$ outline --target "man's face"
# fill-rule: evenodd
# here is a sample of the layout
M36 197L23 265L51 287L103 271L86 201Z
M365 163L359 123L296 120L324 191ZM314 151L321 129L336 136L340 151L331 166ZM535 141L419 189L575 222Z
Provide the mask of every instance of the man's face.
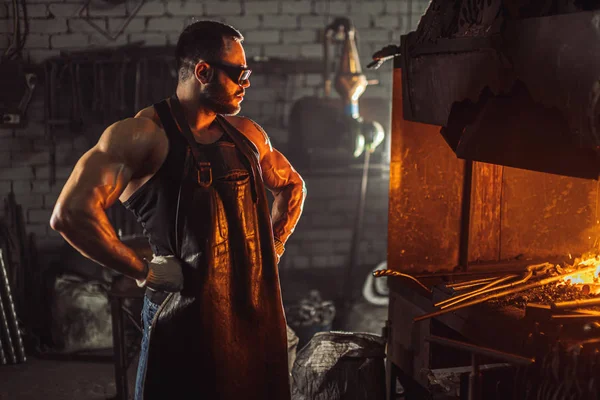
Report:
M200 102L210 109L219 114L230 115L234 115L239 113L241 109L240 104L245 93L245 89L250 86L249 80L240 82L234 81L220 66L212 65L209 67L214 69L211 80L206 85L201 94ZM224 38L225 44L222 57L218 62L226 66L239 67L246 67L246 59L244 50L240 42L228 38Z

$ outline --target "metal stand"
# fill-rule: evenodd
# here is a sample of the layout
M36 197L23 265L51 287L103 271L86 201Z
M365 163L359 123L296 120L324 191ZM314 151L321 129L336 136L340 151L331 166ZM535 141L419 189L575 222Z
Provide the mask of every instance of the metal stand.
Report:
M113 355L115 370L116 400L128 400L128 388L127 371L138 349L137 345L132 351L128 351L125 327L126 318L128 319L139 332L143 332L142 328L134 316L123 305L125 299L143 298L144 294L144 289L138 288L129 278L119 277L113 282L109 295L111 310L113 334Z

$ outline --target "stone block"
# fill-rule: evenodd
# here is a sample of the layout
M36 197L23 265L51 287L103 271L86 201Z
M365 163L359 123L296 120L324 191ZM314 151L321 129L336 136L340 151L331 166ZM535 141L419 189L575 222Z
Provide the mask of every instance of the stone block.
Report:
M208 16L242 15L242 6L241 2L237 1L209 1L205 3L205 14Z
M67 23L67 19L63 17L59 17L57 18L38 20L34 23L30 23L29 26L30 33L41 33L46 34L63 33L67 33L68 29Z
M86 47L89 43L89 35L81 33L71 33L69 34L58 34L52 35L50 39L51 47L55 49L78 49Z
M300 46L297 44L288 44L284 45L280 44L264 44L264 56L271 57L287 58L294 59L298 57L300 53Z
M163 15L167 12L165 5L162 1L156 0L148 1L143 4L137 14L138 17L153 16L159 16Z
M293 1L287 0L289 1L283 1L281 5L281 14L310 14L312 6L310 1L301 0L297 0Z
M244 36L246 30L257 29L260 27L261 21L258 15L246 15L242 16L226 16L223 21L228 24L241 31Z
M284 30L282 33L283 44L294 43L305 43L309 44L319 42L319 39L316 32L312 30Z
M167 13L174 16L200 16L204 15L204 3L188 2L167 2Z
M264 15L262 19L262 27L266 29L294 29L298 27L298 17L295 15Z
M146 46L162 46L166 45L167 41L167 35L160 33L130 33L129 36L129 42L132 43L136 42L143 41Z
M53 3L48 5L48 7L50 14L56 17L75 17L78 13L82 6L82 4L76 3L67 3L69 4L61 3Z
M127 9L125 3L117 4L113 5L108 3L92 2L88 8L87 12L90 17L127 17Z
M376 15L383 14L385 9L385 2L380 0L373 1L357 0L350 2L350 11L352 15ZM397 0L397 2L406 2L401 0Z
M303 58L321 58L323 55L323 48L322 44L312 43L314 44L301 44L300 47L300 56Z
M246 2L244 6L245 10L245 14L250 15L254 15L258 14L267 15L278 14L280 11L280 3L277 1L257 1L255 2Z
M394 29L399 27L399 16L395 15L379 15L381 16L376 16L374 19L374 24L376 28L390 28Z
M180 33L184 27L184 17L153 17L148 19L146 29L150 32L176 32Z
M258 44L281 43L281 35L280 31L276 30L249 30L244 34L245 38L245 43L252 44Z
M126 27L125 26L124 32L129 33L138 33L146 31L146 18L142 17L138 17L130 20ZM118 32L126 21L126 18L109 18L108 21L108 28L109 32Z

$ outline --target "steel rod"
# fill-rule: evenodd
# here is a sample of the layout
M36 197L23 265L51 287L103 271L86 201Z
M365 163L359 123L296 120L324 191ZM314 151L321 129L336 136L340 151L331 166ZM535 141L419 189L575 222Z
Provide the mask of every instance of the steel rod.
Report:
M467 351L477 355L493 358L502 361L517 365L529 365L535 362L535 358L529 358L485 347L437 336L432 335L425 338L425 340L434 343L449 347Z
M413 321L417 322L423 320L439 316L454 311L474 305L479 304L492 299L497 298L516 293L533 288L544 286L548 284L556 282L577 274L591 272L595 271L597 267L593 265L569 273L547 278L541 280L533 283L524 285L514 288L486 296L470 301L420 316L414 318Z
M447 308L479 295L492 292L498 290L506 289L528 282L533 275L534 271L543 270L550 268L553 264L545 263L539 264L531 265L526 268L527 274L521 280L512 282L508 284L496 287L494 287L498 282L492 285L487 286L462 295L447 299L446 304L441 307L443 309ZM508 280L506 276L502 281ZM513 275L508 277L515 277Z
M387 269L385 270L377 270L372 273L375 278L383 277L388 276L402 277L407 278L413 281L426 291L431 294L431 290L416 278L410 275L402 273L398 271Z
M13 364L17 363L17 359L16 354L11 335L9 327L8 320L0 290L0 331L1 329L0 336L4 335L4 340L9 361ZM0 279L0 286L4 285L4 281Z
M484 278L467 281L459 282L451 284L447 284L446 287L453 288L455 288L459 286L463 286L473 284L485 283L493 280L497 278L495 277L491 277L487 278Z
M476 289L470 292L464 293L460 295L454 296L434 304L436 307L440 306L444 308L477 295L487 290L492 288L498 284L510 279L516 277L516 275L510 275L497 279L487 284L482 288ZM501 286L491 290L499 290L505 286ZM452 303L448 305L448 303Z
M567 301L552 303L551 306L552 309L560 310L584 307L600 306L600 298L594 298L590 299L583 299Z
M18 362L25 362L26 360L25 352L23 343L18 325L18 321L10 286L8 279L4 258L3 250L0 248L0 280L4 281L3 290L4 294L8 308L6 311L8 318L8 326L13 336L12 338L15 343L14 347Z
M474 297L491 292L508 288L527 282L531 277L533 273L528 273L523 279L499 286L494 286L497 284L513 278L516 276L512 275L503 278L493 285L489 285L481 289L475 290L471 292L467 293L463 295L459 298L452 298L448 300L453 300L441 306L442 309L448 308Z
M3 365L7 364L7 361L3 346L2 336L0 333L0 364Z
M473 164L473 160L465 160L464 164L463 181L463 186L461 202L461 212L460 227L458 264L462 271L466 271L467 270L469 251L469 238L470 224L471 204L472 186Z

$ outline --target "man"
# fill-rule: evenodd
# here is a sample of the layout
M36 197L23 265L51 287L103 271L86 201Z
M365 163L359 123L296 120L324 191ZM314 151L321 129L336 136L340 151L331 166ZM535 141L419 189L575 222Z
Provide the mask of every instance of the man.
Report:
M250 83L241 34L231 26L211 21L201 21L188 26L180 36L176 50L179 77L176 95L107 128L96 145L79 160L57 201L50 223L66 240L88 258L138 280L139 286L147 286L143 314L144 330L135 399L240 399L283 400L290 399L287 366L286 325L282 307L277 266L286 242L300 216L305 196L304 182L282 154L272 148L265 132L249 118L235 117ZM152 261L143 260L119 240L104 211L118 199L133 212L144 227L155 255ZM264 186L274 194L271 220Z

